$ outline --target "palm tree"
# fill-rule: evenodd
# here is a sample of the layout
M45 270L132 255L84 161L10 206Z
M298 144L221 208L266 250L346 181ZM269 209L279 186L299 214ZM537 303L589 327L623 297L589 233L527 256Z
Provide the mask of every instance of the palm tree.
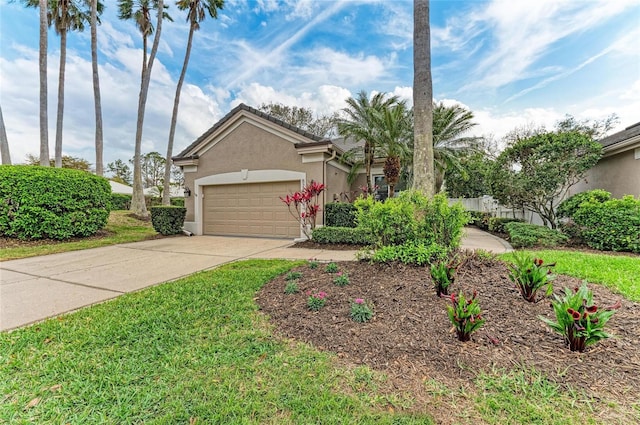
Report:
M433 148L435 167L435 192L440 192L444 180L444 176L447 169L460 167L459 160L460 156L470 154L479 151L481 138L475 137L465 137L464 134L477 124L472 121L474 117L472 112L459 105L447 107L441 102L433 105Z
M163 205L170 205L170 189L171 161L180 97L182 86L188 66L194 32L200 28L200 22L204 20L207 13L216 20L218 9L222 9L224 5L224 0L177 0L176 4L179 10L188 10L187 15L187 20L190 24L190 27L187 44L182 70L177 84L170 128L164 174L164 178L162 200Z
M412 137L412 127L411 116L404 101L386 107L381 110L374 110L373 114L376 125L378 128L378 137L376 141L376 149L379 155L384 155L386 158L383 168L383 172L388 185L388 197L393 197L395 187L399 181L402 165L410 158L410 152L409 143Z
M39 30L40 34L39 43L39 68L40 90L40 166L49 166L48 128L47 99L47 54L48 46L47 29L48 25L47 14L47 0L39 0L38 5L40 12L40 23Z
M414 0L414 78L413 91L414 113L414 145L413 176L413 188L420 191L429 196L434 195L434 158L432 137L433 133L432 88L430 47L429 0Z
M10 151L9 150L8 141L5 127L1 107L0 108L0 153L1 161L2 165L11 165Z
M97 50L97 25L99 21L97 15L102 13L103 4L97 0L86 0L90 2L90 18L91 40L92 70L92 75L94 94L95 124L95 145L96 155L95 170L97 175L101 177L104 173L103 160L103 130L101 104L101 96L99 82Z
M351 97L346 100L348 106L342 110L345 114L347 118L338 120L337 126L339 134L355 143L362 141L365 145L353 149L350 153L352 154L357 151L362 153L362 162L364 166L367 180L366 184L368 193L372 193L371 174L371 169L375 159L377 142L379 134L379 127L376 122L374 111L381 111L398 102L398 97L394 96L387 98L386 93L376 93L370 100L368 94L364 91L360 91L356 98Z
M143 41L143 59L141 77L141 86L139 96L136 133L135 140L133 184L133 192L130 209L136 214L142 216L147 216L148 212L146 208L143 190L141 167L141 143L145 109L151 73L158 47L161 31L162 22L164 18L171 20L170 16L165 11L163 0L118 0L119 19L128 20L134 20L137 27L141 33ZM151 10L157 10L157 22L151 51L147 60L147 37L155 31L151 20Z

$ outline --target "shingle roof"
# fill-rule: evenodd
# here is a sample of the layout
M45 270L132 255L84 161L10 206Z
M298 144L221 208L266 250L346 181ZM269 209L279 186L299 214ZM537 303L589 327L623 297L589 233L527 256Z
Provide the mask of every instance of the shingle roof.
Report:
M599 140L603 147L606 148L640 135L640 122L632 125L617 133L611 135Z
M172 159L178 159L182 158L191 150L216 131L228 121L237 113L244 110L253 114L299 134L315 142L319 142L326 139L316 135L297 127L283 121L259 110L242 103L234 108L219 121L199 137L185 149L176 156L172 157Z

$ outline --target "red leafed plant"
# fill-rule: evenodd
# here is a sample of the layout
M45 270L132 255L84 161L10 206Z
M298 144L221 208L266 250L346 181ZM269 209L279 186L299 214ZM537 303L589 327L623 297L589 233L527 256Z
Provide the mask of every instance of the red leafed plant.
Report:
M320 210L319 199L320 194L324 191L325 185L312 180L302 191L293 193L280 198L287 206L291 215L299 222L302 227L304 233L310 240L312 231L316 226L316 219L317 215Z

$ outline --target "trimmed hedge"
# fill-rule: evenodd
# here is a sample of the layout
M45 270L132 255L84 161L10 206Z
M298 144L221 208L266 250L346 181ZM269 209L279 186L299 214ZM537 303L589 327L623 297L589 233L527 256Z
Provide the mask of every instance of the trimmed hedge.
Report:
M326 204L324 213L325 217L325 225L333 227L342 227L355 228L357 225L356 217L357 213L357 208L352 203L335 202Z
M186 208L173 206L155 206L150 209L152 224L155 230L162 235L169 235L181 233L186 213Z
M111 210L129 210L131 202L132 196L127 194L112 193L110 198L111 204Z
M3 165L0 169L0 235L25 240L31 240L47 238L64 240L73 237L86 237L94 234L106 225L109 215L111 203L110 199L111 189L107 179L80 170L20 165L13 166Z
M510 242L515 248L540 246L543 247L554 247L562 244L568 241L567 236L556 230L550 229L544 226L518 222L510 222L503 225L510 239Z
M523 219L512 218L494 217L490 217L488 224L488 230L492 232L501 233L506 233L506 229L504 227L505 223L516 222L523 222Z
M335 227L326 226L313 229L312 240L317 243L326 244L335 243L361 245L368 245L370 242L365 231L359 228L343 227Z
M579 228L578 232L581 237L590 247L601 250L640 252L640 200L628 195L621 199L611 199L605 202L594 200L581 203L573 215L573 219Z

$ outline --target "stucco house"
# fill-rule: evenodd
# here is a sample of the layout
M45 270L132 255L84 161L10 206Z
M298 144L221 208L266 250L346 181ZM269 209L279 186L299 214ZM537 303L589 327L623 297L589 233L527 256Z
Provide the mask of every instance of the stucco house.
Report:
M599 162L589 170L585 178L572 188L571 194L594 189L603 189L611 193L613 197L620 198L625 195L633 195L640 198L640 121L621 131L599 140L603 147L603 155Z
M257 236L268 237L297 238L303 235L298 222L291 216L279 197L299 190L312 181L324 183L326 188L320 201L321 208L327 202L340 199L365 182L364 177L359 177L351 186L346 180L351 167L338 160L347 148L339 140L334 141L316 136L244 104L240 104L172 159L174 164L182 168L185 179L185 206L187 210L185 229L197 234ZM322 224L324 219L321 211L317 224Z

